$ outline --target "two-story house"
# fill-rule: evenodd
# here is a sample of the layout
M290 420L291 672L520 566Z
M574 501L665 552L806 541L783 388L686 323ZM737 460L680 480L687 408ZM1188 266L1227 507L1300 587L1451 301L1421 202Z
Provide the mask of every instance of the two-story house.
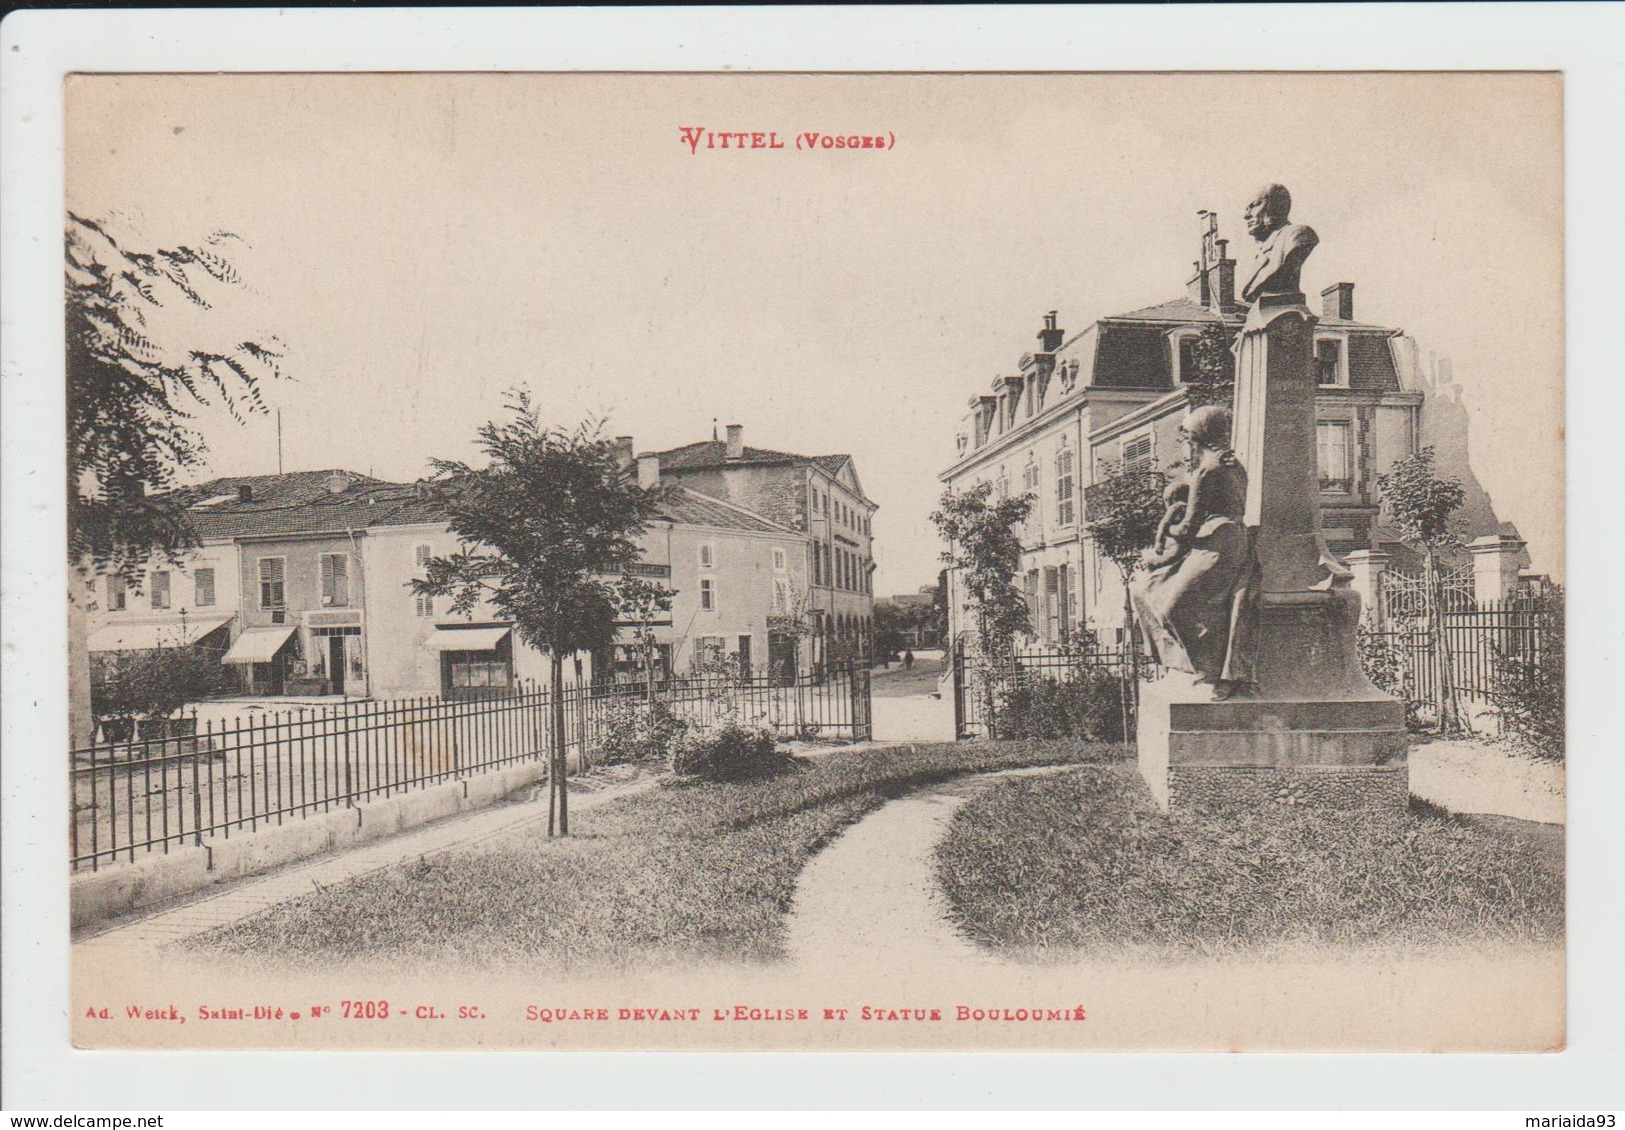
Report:
M846 454L810 456L745 446L741 424L726 427L726 439L699 442L656 454L661 483L689 488L742 507L802 536L798 551L806 579L795 595L810 623L813 664L823 664L871 654L873 637L874 515L878 507L864 493L853 458Z
M956 439L956 460L939 478L955 490L988 480L1001 498L1030 491L1037 500L1023 534L1023 577L1035 640L1055 642L1086 621L1112 643L1123 640L1123 595L1118 570L1095 551L1086 534L1088 489L1105 475L1120 470L1168 469L1183 457L1176 431L1186 409L1198 342L1209 325L1238 330L1246 312L1235 296L1235 263L1217 234L1217 218L1207 213L1202 245L1184 296L1158 305L1097 319L1079 333L1067 335L1051 311L1038 335L1039 350L1022 355L1016 372L995 378L989 392L973 397ZM1377 475L1417 448L1423 394L1415 389L1415 346L1400 330L1355 320L1352 283L1338 282L1323 289L1314 349L1317 392L1317 438L1323 531L1335 552L1377 547L1385 538L1378 526ZM964 599L949 574L951 630L965 631Z

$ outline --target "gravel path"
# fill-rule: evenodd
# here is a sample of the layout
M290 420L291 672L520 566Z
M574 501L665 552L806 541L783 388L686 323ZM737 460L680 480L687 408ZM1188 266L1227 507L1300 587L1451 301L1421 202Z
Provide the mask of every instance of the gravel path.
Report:
M1452 811L1467 814L1485 814L1555 825L1565 824L1565 786L1563 764L1539 759L1493 744L1474 740L1430 741L1411 748L1409 762L1409 781L1412 794Z
M916 971L931 967L944 972L1007 967L1011 965L980 949L959 934L947 915L947 905L936 884L933 854L956 811L975 794L1007 778L1072 769L1076 766L1055 766L981 774L915 792L893 801L856 823L818 854L802 872L789 918L787 947L791 963L808 968Z

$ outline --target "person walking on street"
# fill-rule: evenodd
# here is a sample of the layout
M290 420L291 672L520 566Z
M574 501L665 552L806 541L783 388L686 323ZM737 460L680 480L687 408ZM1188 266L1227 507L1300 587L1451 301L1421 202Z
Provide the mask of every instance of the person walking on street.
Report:
M911 669L914 664L914 656L911 649L906 648L903 657L903 665L906 670Z

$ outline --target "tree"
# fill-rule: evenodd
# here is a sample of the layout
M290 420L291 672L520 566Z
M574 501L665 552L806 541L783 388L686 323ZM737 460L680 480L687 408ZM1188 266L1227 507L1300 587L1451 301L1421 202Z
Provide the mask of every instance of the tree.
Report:
M1030 614L1024 596L1013 580L1020 568L1022 547L1019 531L1036 501L1031 493L996 501L992 500L993 484L985 481L963 492L945 491L931 519L948 545L941 558L951 568L959 570L966 598L965 608L976 624L978 653L984 670L982 685L990 736L996 736L995 672L1010 661L1016 638L1030 630Z
M946 569L940 570L928 614L922 625L922 632L928 632L930 638L940 644L945 639L948 629L948 575Z
M1132 641L1135 622L1129 588L1133 576L1141 566L1141 554L1153 543L1164 509L1162 497L1167 478L1161 471L1128 469L1110 463L1101 465L1101 478L1088 490L1086 530L1100 553L1113 563L1119 571L1124 591L1124 610L1126 631Z
M616 600L621 620L631 622L634 626L633 646L644 672L647 698L651 711L655 702L655 668L660 649L652 627L662 614L670 611L676 592L636 576L620 577L616 584Z
M1121 696L1125 732L1129 732L1129 718L1138 689L1139 675L1137 628L1130 591L1132 578L1141 566L1142 552L1152 545L1165 508L1162 496L1167 477L1160 471L1130 469L1114 464L1103 464L1099 481L1088 489L1086 530L1100 552L1117 567L1122 582L1125 641L1130 657L1130 677Z
M435 459L433 477L460 545L458 553L426 562L425 576L409 582L415 593L450 597L453 614L469 615L484 602L513 623L521 641L549 653L551 674L552 746L549 834L568 835L563 672L564 658L577 652L603 652L613 645L622 598L619 577L642 553L636 539L657 509L660 488L642 488L623 470L614 444L603 435L602 421L589 420L570 430L545 424L526 390L510 393L509 420L488 422L479 429L478 444L487 462L477 469L462 461Z
M917 619L908 607L885 601L877 601L875 605L876 656L888 664L906 645L906 632L913 630Z
M1188 371L1182 370L1181 375L1187 390L1189 407L1194 408L1210 404L1232 408L1235 376L1234 333L1222 323L1210 323L1204 327L1192 347L1192 365Z
M1454 529L1453 516L1466 496L1460 480L1434 473L1434 448L1427 447L1394 463L1388 472L1377 477L1382 507L1404 544L1424 555L1425 614L1438 665L1435 698L1438 726L1443 733L1461 733L1465 728L1457 695L1452 652L1443 625L1443 581L1439 558L1457 551L1461 543Z
M263 413L262 378L278 376L281 346L275 339L234 341L229 326L173 318L176 304L198 312L212 310L211 289L243 286L240 274L219 250L239 237L216 231L199 247L180 246L148 253L123 250L101 223L69 213L66 241L66 311L69 515L69 561L118 574L134 584L154 552L172 561L196 542L185 516L185 500L174 493L180 473L203 464L208 447L190 423L192 408L219 402L241 421L243 412ZM178 341L184 333L204 335Z
M263 412L262 384L280 374L281 344L274 338L246 338L213 306L221 291L244 287L243 278L222 251L240 238L228 232L214 232L200 245L144 252L125 250L102 223L68 212L65 241L68 563L75 576L69 590L70 646L74 649L70 687L75 745L88 739L89 661L83 650L86 581L93 570L119 575L139 591L143 566L155 555L171 562L197 542L185 514L185 501L173 492L183 471L203 465L207 445L190 423L192 409L218 402L240 421L245 413Z

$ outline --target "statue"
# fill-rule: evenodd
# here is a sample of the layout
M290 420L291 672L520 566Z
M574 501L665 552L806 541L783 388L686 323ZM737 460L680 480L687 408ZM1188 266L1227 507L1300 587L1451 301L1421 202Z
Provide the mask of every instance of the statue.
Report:
M1144 555L1145 573L1132 594L1143 637L1153 659L1171 669L1190 673L1197 684L1210 685L1214 699L1227 699L1254 681L1258 572L1252 538L1243 521L1247 495L1247 473L1229 447L1230 412L1210 405L1188 413L1179 431L1191 450L1184 473L1165 493L1166 510L1152 547Z
M1257 265L1242 291L1243 300L1251 304L1242 333L1237 340L1237 412L1243 423L1233 442L1257 468L1262 441L1263 410L1256 398L1264 396L1265 383L1248 359L1247 340L1277 317L1292 312L1313 323L1300 287L1302 266L1319 243L1318 235L1309 226L1289 223L1291 195L1284 186L1274 182L1259 190L1243 211L1246 230L1260 244ZM1323 590L1349 582L1353 575L1328 547L1316 520L1308 537L1313 552L1318 579L1306 587ZM1279 556L1273 530L1269 538L1256 549L1266 559ZM1259 513L1248 514L1248 525L1261 525ZM1265 566L1268 571L1279 572L1278 562Z
M1273 307L1302 305L1306 299L1300 289L1300 276L1303 263L1318 244L1318 237L1311 227L1288 223L1292 197L1284 185L1272 184L1260 190L1245 209L1244 220L1248 232L1260 245L1258 263L1251 277L1242 289L1241 296L1256 312Z
M1290 196L1282 186L1269 185L1246 208L1247 231L1258 241L1260 258L1242 292L1250 307L1237 342L1233 421L1221 409L1203 408L1187 416L1183 430L1192 448L1187 472L1166 497L1167 512L1132 595L1150 651L1175 674L1142 687L1136 734L1139 768L1160 808L1214 804L1273 805L1292 789L1316 806L1402 808L1408 801L1404 704L1376 690L1362 668L1356 647L1359 601L1322 535L1316 445L1317 392L1313 360L1314 316L1300 290L1300 271L1319 240L1309 227L1289 224Z

